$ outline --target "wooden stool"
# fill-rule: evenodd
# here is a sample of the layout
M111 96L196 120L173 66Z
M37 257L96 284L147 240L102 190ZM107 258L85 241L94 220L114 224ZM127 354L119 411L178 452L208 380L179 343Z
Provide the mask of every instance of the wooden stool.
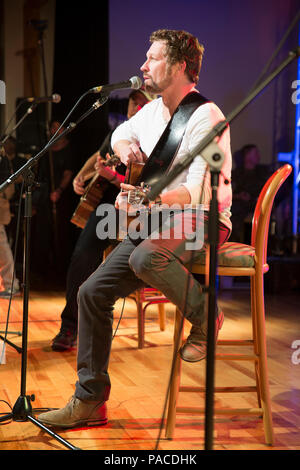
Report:
M258 403L257 408L233 409L215 409L215 414L236 415L261 415L263 419L266 444L272 445L274 440L273 432L271 407L268 378L267 361L263 278L269 267L267 263L267 245L269 229L269 221L275 195L292 170L291 165L284 165L273 174L266 183L259 196L254 213L252 224L251 245L232 242L227 242L221 246L218 252L218 276L249 276L251 284L251 304L252 334L250 340L226 340L218 341L217 345L238 346L239 349L245 346L252 346L253 354L216 354L216 360L252 361L254 363L256 382L255 386L223 387L215 387L215 392L237 392L241 393L248 392L256 392ZM177 412L198 414L206 411L198 408L177 407L178 392L204 392L204 388L196 387L185 387L180 385L182 361L178 353L183 341L182 314L177 309L175 318L174 337L174 372L171 378L169 404L166 427L166 438L173 438ZM205 274L206 270L205 263L205 252L202 259L194 264L191 270L192 274Z
M166 322L166 316L165 311L164 304L170 302L162 293L153 288L146 287L137 290L129 297L134 299L136 303L137 307L138 329L138 348L140 349L144 348L145 326L145 315L147 307L152 304L158 304L158 311L160 330L163 331L165 330Z

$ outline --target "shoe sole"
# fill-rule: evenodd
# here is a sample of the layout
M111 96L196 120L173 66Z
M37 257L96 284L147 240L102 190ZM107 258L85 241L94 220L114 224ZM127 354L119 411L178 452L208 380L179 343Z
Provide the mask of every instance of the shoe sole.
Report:
M52 344L51 349L56 352L61 352L70 351L76 348L77 344L76 342L75 344L67 347L66 346L62 346L58 345L54 346Z
M108 422L108 418L101 420L84 420L78 421L74 423L68 424L58 424L50 422L47 422L47 420L40 421L41 424L55 428L63 428L65 429L69 428L84 427L88 426L89 427L106 425Z

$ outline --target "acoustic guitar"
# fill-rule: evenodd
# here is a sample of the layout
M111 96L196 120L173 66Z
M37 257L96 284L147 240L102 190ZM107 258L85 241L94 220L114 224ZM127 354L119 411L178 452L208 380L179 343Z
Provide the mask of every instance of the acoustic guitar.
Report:
M87 186L84 193L81 197L79 202L71 218L71 222L77 226L83 229L85 226L91 214L101 201L103 197L105 191L109 185L109 181L97 173L95 174ZM109 157L103 161L104 166L112 167L120 164L120 160L117 154Z
M107 179L96 173L90 181L75 210L71 218L71 222L82 229L84 228L91 214L102 200L104 193L110 183ZM141 173L145 163L135 162L131 162L126 169L125 180L124 182L128 184L135 185ZM104 160L103 165L111 167L116 166L121 163L120 159L117 155L113 155Z

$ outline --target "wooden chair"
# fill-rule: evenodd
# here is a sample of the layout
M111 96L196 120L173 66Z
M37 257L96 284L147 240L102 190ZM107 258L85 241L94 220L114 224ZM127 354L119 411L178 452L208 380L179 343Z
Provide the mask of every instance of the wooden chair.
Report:
M134 299L136 303L137 308L138 330L138 348L143 350L145 341L145 318L146 310L150 305L154 304L158 304L158 313L160 329L161 331L165 331L166 321L166 316L165 311L164 304L170 302L162 293L155 289L150 287L147 287L136 290L130 297Z
M158 314L160 330L163 331L165 330L166 322L166 317L164 305L166 303L171 303L162 293L155 289L150 287L146 287L144 288L140 288L133 293L128 297L135 301L137 309L137 317L138 339L138 348L143 350L145 342L145 318L146 310L150 305L154 304L158 304ZM103 262L106 258L112 252L116 245L110 245L104 252L103 257Z
M254 213L252 224L251 245L232 242L228 242L221 246L218 252L218 276L250 276L252 329L251 340L219 340L216 345L238 346L239 350L244 346L252 346L253 354L216 354L216 359L244 361L254 361L256 381L254 386L224 387L215 387L215 392L257 392L258 408L234 409L215 409L215 414L236 415L260 415L263 419L266 444L273 445L273 434L271 406L268 379L265 322L264 295L264 275L269 269L267 262L267 247L270 216L275 195L293 169L289 164L280 168L268 179L259 196ZM197 408L177 407L178 392L204 392L204 388L196 387L185 387L180 385L182 361L178 353L183 341L182 316L177 309L175 318L174 339L174 345L178 346L178 350L174 347L174 371L170 386L170 392L166 428L166 438L172 438L175 426L176 412L187 413L201 413L205 411ZM202 259L194 264L191 270L192 274L205 274L205 251Z

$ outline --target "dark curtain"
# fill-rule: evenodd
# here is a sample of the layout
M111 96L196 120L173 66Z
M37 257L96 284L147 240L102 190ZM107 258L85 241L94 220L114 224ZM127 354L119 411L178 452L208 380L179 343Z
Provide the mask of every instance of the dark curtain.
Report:
M61 101L52 105L52 120L63 122L66 117L79 99L86 91L95 86L108 83L108 1L94 2L87 0L81 3L62 0L57 0L55 16L55 44L54 55L53 88L50 93L58 93L61 97ZM53 208L49 202L50 180L49 169L44 161L44 166L41 165L39 178L42 183L40 189L35 195L36 215L34 219L32 238L32 261L33 281L35 288L44 287L46 281L54 284L55 288L60 286L65 287L66 274L72 252L80 231L70 221L73 212L79 199L70 186L64 190L60 200L56 205L56 218L53 220ZM90 116L76 126L75 130L69 133L70 147L63 149L60 156L53 152L53 158L61 158L54 167L54 178L60 178L64 168L71 169L75 175L84 163L101 145L108 132L108 104L92 112ZM84 98L66 123L75 122L89 109L99 96L94 93Z
M108 0L97 2L86 0L82 2L56 1L55 49L53 87L53 92L61 95L61 103L52 105L52 119L63 120L78 100L86 91L95 86L108 83L109 70L108 8ZM105 104L80 123L76 129L69 136L75 152L75 156L78 170L89 156L98 149L107 133L108 129L108 104ZM91 94L82 101L69 120L74 122L88 110L99 97L95 94Z
M4 19L4 15L3 0L0 0L0 80L4 80L4 25L3 23ZM4 108L5 107L0 104L0 137L5 126L4 119Z

